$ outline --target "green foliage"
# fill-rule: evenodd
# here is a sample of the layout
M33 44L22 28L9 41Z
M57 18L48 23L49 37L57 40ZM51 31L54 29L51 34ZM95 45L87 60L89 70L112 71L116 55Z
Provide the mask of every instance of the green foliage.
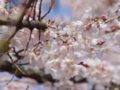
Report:
M0 39L0 54L4 54L6 52L10 49L9 44L9 42L3 39Z

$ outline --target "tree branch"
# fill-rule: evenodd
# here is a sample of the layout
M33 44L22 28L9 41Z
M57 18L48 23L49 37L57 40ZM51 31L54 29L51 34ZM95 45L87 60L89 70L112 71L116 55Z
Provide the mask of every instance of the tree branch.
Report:
M37 68L37 70L33 68L30 68L26 69L23 67L19 66L22 70L23 71L27 74L25 75L21 72L18 70L17 69L14 65L15 64L13 64L8 61L4 61L0 60L0 71L6 71L15 75L21 78L22 77L27 77L35 79L37 81L39 82L37 83L44 83L45 81L49 81L53 83L57 81L59 81L54 79L53 79L51 75L50 74L46 74L45 75L44 70L39 69L39 71ZM85 78L82 79L78 81L75 81L74 78L69 79L75 83L87 82ZM16 69L17 71L15 74Z

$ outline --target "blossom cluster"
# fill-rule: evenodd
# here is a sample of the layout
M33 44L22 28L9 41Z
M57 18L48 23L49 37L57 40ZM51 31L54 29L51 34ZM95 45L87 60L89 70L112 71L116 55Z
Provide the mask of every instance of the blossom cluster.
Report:
M86 78L90 83L95 84L97 84L109 86L111 82L120 85L120 67L119 63L120 63L119 57L120 59L119 53L120 45L119 40L120 42L120 23L119 19L120 15L120 8L117 9L109 9L111 10L111 11L109 15L107 14L102 15L98 16L93 16L89 13L87 13L83 14L81 20L75 21L71 21L70 24L66 25L63 21L58 20L58 22L56 19L55 23L44 32L41 33L41 39L38 44L38 42L39 30L35 29L33 31L29 45L29 47L26 52L24 57L23 62L29 61L31 65L44 69L44 70L46 74L51 74L53 78L65 82L71 78L75 76L80 77L77 79ZM17 49L15 50L20 50L24 48L26 48L27 41L30 34L29 33L29 29L25 28L24 28L20 30L19 31L11 41L10 46L10 47L14 47ZM7 19L8 18L12 18L13 15L17 15L19 10L18 8L11 8L9 13L6 9L5 9L3 4L3 8L1 5L0 10L0 15L4 14L3 17ZM6 26L1 26L1 30L0 30L2 34L0 38L5 38L5 36L9 36L12 34L10 33L6 33L11 29ZM10 51L11 55L13 54L11 49ZM6 59L5 55L3 59ZM118 4L113 7L115 8ZM14 29L12 27L11 31ZM13 58L16 60L15 56Z

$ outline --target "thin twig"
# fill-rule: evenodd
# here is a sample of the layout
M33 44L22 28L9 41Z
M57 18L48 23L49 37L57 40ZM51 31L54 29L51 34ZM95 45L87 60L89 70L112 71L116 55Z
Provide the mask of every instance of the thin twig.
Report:
M19 59L15 61L11 64L17 63L22 57L22 56L18 54L24 51L24 49L22 49L16 52L15 47L13 47L13 53L14 51L15 55L13 55Z
M33 20L35 20L36 10L36 5L38 0L35 0L34 5L34 11L33 16Z
M16 28L13 34L9 37L7 41L9 42L16 34L18 32L18 28Z
M13 80L16 73L17 73L17 69L14 73L14 74L11 79L7 82L7 85Z
M26 90L30 89L29 88L29 85L28 84Z
M39 41L40 43L41 34L41 30L39 30Z
M51 0L51 4L48 11L45 15L40 18L41 21L45 16L46 18L46 15L50 12L55 1L56 0Z
M25 51L24 56L29 46L29 44L31 39L32 31L34 30L30 30L30 33L28 41L26 45Z
M112 21L116 19L119 19L120 17L119 15L118 17L111 19L107 20L105 23L111 22Z
M26 75L26 73L22 71L20 67L15 63L16 64L14 64L17 69L21 72L22 72L22 74ZM13 62L14 62L12 58L9 54L8 52L7 54L11 60L13 64Z
M41 13L42 1L44 0L40 0L39 9L38 20L41 20Z

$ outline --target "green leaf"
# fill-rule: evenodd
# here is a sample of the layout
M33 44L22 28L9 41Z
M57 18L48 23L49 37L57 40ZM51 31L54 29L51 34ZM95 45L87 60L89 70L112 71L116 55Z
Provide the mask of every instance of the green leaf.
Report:
M3 39L0 39L0 53L5 53L6 52L10 49L9 44L9 42Z

